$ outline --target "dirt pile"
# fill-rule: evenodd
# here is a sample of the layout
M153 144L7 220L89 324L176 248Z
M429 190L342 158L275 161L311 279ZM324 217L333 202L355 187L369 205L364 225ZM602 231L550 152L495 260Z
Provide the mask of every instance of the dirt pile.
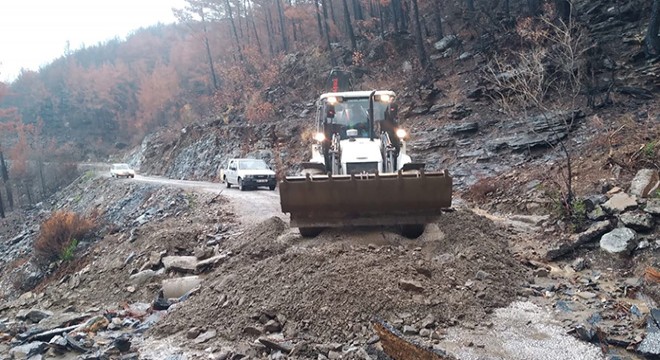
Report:
M236 255L212 274L201 292L171 314L152 332L159 337L185 331L200 324L218 331L220 342L251 341L262 333L283 331L285 337L295 342L327 343L331 342L365 344L373 334L370 323L374 317L385 319L402 331L418 333L428 327L449 326L462 322L480 323L493 309L506 305L515 299L518 285L525 281L525 269L513 259L507 248L506 239L492 222L467 211L448 213L437 226L432 225L420 239L409 240L387 230L327 231L314 240L303 240L294 231L288 231L279 218L272 218L242 234L240 244L228 244Z

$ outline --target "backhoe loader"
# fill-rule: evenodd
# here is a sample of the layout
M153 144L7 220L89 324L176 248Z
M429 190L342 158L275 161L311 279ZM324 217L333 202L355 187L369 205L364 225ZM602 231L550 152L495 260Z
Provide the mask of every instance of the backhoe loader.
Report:
M407 132L396 122L396 93L388 90L373 91L346 91L323 93L317 101L317 131L314 136L311 159L301 165L302 170L299 175L287 177L280 182L280 198L282 211L290 214L291 227L298 227L302 237L315 237L326 227L363 226L399 226L406 237L415 238L422 234L426 224L436 221L442 210L451 207L452 195L452 178L446 170L441 172L428 172L424 170L425 164L413 162L406 151Z

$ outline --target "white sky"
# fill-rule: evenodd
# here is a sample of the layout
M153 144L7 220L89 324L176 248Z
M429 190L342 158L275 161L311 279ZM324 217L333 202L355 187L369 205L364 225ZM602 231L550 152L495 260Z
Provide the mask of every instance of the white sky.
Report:
M122 39L137 28L163 23L173 23L175 19L171 8L184 8L185 0L0 0L0 81L9 82L15 79L22 68L37 71L42 66L63 55L68 40L72 51L84 46L91 46L118 37Z

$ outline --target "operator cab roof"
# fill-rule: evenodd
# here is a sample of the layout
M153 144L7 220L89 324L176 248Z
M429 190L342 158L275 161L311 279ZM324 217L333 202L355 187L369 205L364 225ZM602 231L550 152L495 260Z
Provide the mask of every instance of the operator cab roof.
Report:
M325 99L329 97L356 98L368 98L372 91L368 90L366 91L355 91L335 92L325 93L320 96L319 100ZM388 90L377 90L374 95L388 95L395 98L395 92Z

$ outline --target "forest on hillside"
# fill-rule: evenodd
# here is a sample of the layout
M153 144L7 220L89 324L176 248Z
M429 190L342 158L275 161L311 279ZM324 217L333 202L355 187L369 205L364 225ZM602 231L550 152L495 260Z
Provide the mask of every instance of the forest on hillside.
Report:
M533 37L544 24L573 31L580 16L600 12L607 14L610 6L616 5L617 13L611 15L623 22L644 21L646 31L636 40L646 59L660 55L660 0L654 0L652 5L644 1L501 0L187 0L184 9L173 9L179 20L176 25L160 25L137 30L125 40L117 39L69 52L38 71L24 71L10 84L0 84L0 161L7 196L14 192L27 198L28 189L36 183L42 196L48 192L42 164L55 161L101 161L114 152L137 145L148 133L168 127L180 129L191 123L213 120L228 123L258 123L284 119L284 102L311 101L310 96L320 90L327 71L334 67L347 68L369 74L373 82L385 86L407 76L412 84L442 71L442 58L431 54L438 41L455 35L474 44L472 48L489 58L496 52L518 51L529 43L520 39ZM402 61L408 61L416 70L405 75L400 72ZM293 71L288 66L293 61L304 61L309 66ZM271 96L275 89L287 87L286 96Z

